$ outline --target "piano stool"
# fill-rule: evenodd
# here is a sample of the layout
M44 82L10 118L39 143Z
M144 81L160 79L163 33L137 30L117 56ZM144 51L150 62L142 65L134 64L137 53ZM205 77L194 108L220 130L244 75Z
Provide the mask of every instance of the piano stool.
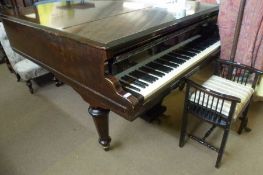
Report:
M44 76L48 74L50 74L50 72L38 65L31 61L27 59L23 56L13 51L13 50L10 45L10 43L8 39L3 25L1 21L0 26L0 39L2 47L2 52L3 52L5 56L7 65L11 73L15 73L16 77L17 77L17 81L20 81L21 79L26 82L26 84L28 87L32 95L34 91L32 85L32 80L36 78ZM54 77L54 81L55 81L57 87L64 84Z
M4 63L5 61L6 55L0 42L0 64Z
M186 136L211 149L217 152L218 155L215 167L219 168L230 130L231 124L239 118L241 121L238 131L239 135L244 130L248 132L252 130L247 127L248 121L247 115L249 107L254 91L256 85L262 73L262 72L251 67L228 61L219 60L216 69L216 75L213 75L201 85L198 84L191 80L187 79L186 82L187 85L185 98L184 111L182 121L181 133L179 146L183 147L185 143L185 138ZM212 125L212 127L206 132L202 138L196 136L187 132L188 120L189 116L194 116L203 121ZM206 141L209 136L216 127L221 127L224 131L223 137L219 149Z

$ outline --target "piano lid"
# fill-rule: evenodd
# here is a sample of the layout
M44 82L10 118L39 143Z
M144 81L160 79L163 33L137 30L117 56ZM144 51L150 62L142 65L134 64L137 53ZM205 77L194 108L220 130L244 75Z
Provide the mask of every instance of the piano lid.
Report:
M32 21L43 26L61 31L78 36L98 44L98 46L109 47L113 47L121 44L161 30L179 24L187 19L197 17L218 11L218 6L209 4L201 3L193 1L178 0L178 3L171 3L175 1L155 0L130 0L126 1L110 0L50 0L36 3L33 11L23 10L23 15L19 14L17 17L24 20Z

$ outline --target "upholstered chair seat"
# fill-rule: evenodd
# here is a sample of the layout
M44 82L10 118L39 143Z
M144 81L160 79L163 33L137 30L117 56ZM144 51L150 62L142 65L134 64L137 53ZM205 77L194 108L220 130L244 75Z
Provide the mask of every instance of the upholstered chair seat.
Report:
M20 55L13 51L13 50L10 45L10 43L7 37L3 27L2 23L0 23L0 38L1 44L6 55L12 67L14 67L15 64L20 61L26 58L24 58L24 57Z
M13 68L14 68L15 72L17 72L23 80L27 81L34 78L44 75L48 73L49 72L38 65L31 61L27 59L23 59L25 60L20 61L15 64Z
M246 106L250 99L253 94L254 90L251 86L252 85L243 85L233 81L220 77L216 75L213 75L201 85L209 90L210 90L223 94L231 96L233 96L240 99L241 103L237 103L233 116L233 120L236 120L240 114L241 110ZM229 101L224 101L215 97L213 98L207 94L200 93L200 91L197 91L191 95L190 101L197 102L201 105L207 108L210 108L215 111L220 112L226 116L229 116L229 114L231 106L231 102ZM218 108L219 106L221 107L222 105L222 108Z
M13 70L17 77L18 81L21 79L27 82L27 86L29 87L31 93L33 93L32 83L31 80L38 77L42 76L49 73L47 70L38 65L31 61L27 59L23 56L17 53L13 50L11 46L8 38L3 25L1 21L0 24L0 38L1 44L9 62Z

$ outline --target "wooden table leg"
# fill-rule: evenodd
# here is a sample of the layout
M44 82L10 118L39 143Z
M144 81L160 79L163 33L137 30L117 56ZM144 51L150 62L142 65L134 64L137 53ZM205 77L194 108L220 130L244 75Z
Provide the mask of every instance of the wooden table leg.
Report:
M92 117L94 121L99 137L99 142L103 147L104 150L107 151L109 150L110 146L111 139L109 135L109 122L108 117L110 110L101 108L95 107L90 106L88 112L89 110L89 113Z

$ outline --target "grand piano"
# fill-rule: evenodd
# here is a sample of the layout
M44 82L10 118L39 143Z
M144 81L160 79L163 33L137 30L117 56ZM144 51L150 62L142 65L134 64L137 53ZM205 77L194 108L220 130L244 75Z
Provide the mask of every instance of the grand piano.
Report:
M220 43L216 23L219 6L191 1L174 3L163 1L130 1L96 0L75 0L73 1L49 1L36 3L33 7L22 8L18 7L11 10L3 10L1 16L3 23L12 47L15 51L23 55L52 72L62 81L71 86L90 105L89 112L95 123L99 137L99 142L106 151L110 146L108 115L111 110L131 122L141 115L160 104L163 98L172 90L178 87L184 78L191 75L210 59L214 55L219 51Z

